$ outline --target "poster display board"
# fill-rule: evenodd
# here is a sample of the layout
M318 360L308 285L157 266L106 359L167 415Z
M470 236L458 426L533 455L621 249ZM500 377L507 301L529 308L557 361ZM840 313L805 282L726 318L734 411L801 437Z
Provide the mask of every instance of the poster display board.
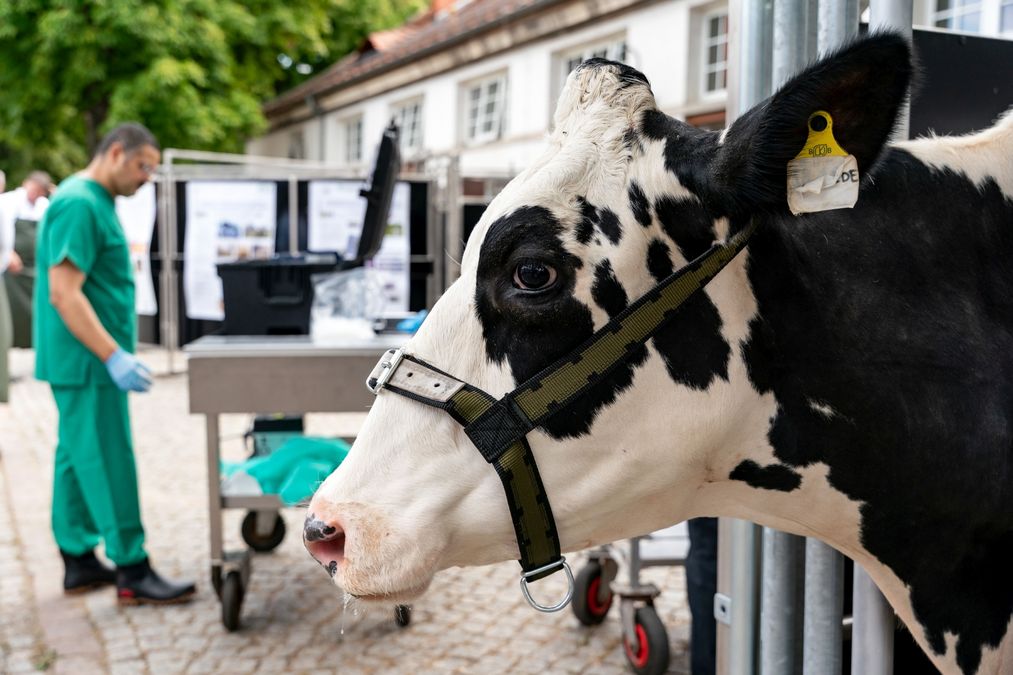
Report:
M156 193L154 183L149 182L144 185L131 197L117 197L115 201L116 212L128 242L135 283L135 303L137 314L149 316L157 315L157 303L151 269L150 249L156 218Z
M357 181L337 180L313 180L308 183L308 246L311 251L336 251L346 259L355 258L365 215L366 200L358 195L363 183ZM367 265L384 300L381 317L406 313L409 307L410 259L410 184L398 181L395 185L385 233L380 250Z
M277 185L272 181L208 181L191 181L186 184L186 217L184 249L184 293L187 317L195 319L224 320L224 310L222 286L216 267L217 263L241 260L267 258L273 255L277 220Z

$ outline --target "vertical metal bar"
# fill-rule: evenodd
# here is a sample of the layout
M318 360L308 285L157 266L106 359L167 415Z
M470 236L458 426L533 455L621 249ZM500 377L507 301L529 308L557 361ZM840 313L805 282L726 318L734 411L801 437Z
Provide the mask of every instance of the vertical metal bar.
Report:
M296 175L290 173L288 186L289 204L289 216L288 245L289 253L294 254L298 252L299 244L298 233L298 219L299 215L298 202L298 179Z
M804 539L800 537L770 528L763 528L763 552L760 621L760 674L765 675L790 675L801 670L799 649L802 635L802 582Z
M760 672L764 675L789 675L801 671L801 663L803 562L804 542L802 538L769 528L763 528L763 554L760 621ZM773 6L772 27L771 84L773 89L779 87L805 65L809 58L809 0L778 0Z
M808 0L779 0L774 4L773 21L772 84L775 90L799 70L808 60L806 35L808 31Z
M220 489L219 461L220 457L218 424L219 418L217 414L206 414L206 442L208 478L210 554L211 566L222 565L224 544L222 533L222 507Z
M463 183L460 173L460 163L458 155L449 158L447 167L446 202L446 219L445 234L446 250L439 253L450 258L451 263L445 267L444 287L448 287L460 275L460 265L464 250L463 231L463 204L462 197Z
M718 662L724 675L751 675L756 672L756 660L758 607L759 527L747 521L722 519L720 529L730 534L719 536L719 579L729 578L729 587L719 587L719 591L730 598L730 626L726 629L722 623L718 624ZM741 114L764 99L770 93L770 51L773 8L772 0L732 0L729 4L729 59L727 117L729 125Z
M852 652L852 673L856 675L890 675L893 671L893 643L895 619L891 608L868 574L856 564L854 574ZM912 36L913 0L874 0L870 5L870 31L888 29L900 32L910 40ZM899 113L893 136L894 140L906 139L909 134L909 105L906 101Z
M166 151L166 195L167 193L165 239L163 243L163 263L166 274L166 290L163 300L163 310L167 319L168 333L165 337L168 354L168 374L174 374L174 356L179 346L179 308L178 275L176 269L177 259L184 259L177 255L177 218L176 179L174 173L174 157L171 149Z
M913 8L913 0L874 0L870 5L870 31L889 29L900 32L910 41L912 34ZM910 113L909 102L906 101L898 116L898 120L895 129L894 140L907 139L909 135L909 121Z
M842 667L843 647L842 627L844 582L844 559L842 555L821 541L814 539L806 539L805 556L804 624L803 633L803 675L840 675Z
M169 283L168 268L170 264L167 253L168 243L168 217L169 194L171 183L166 169L164 167L159 179L159 196L157 212L157 231L159 235L159 288L160 304L158 308L159 316L159 328L161 343L167 352L167 362L171 373L172 351L168 337L171 330L171 320L168 313L169 296L168 287ZM166 163L171 167L171 151L167 151Z
M818 51L820 55L825 55L854 37L858 31L859 13L858 0L820 0L818 12Z
M895 618L891 608L868 574L856 562L854 572L852 642L852 675L893 675L893 641Z
M756 672L756 640L758 564L756 552L759 544L760 528L750 522L741 520L732 520L731 609L731 626L728 644L728 674L733 675L750 675Z

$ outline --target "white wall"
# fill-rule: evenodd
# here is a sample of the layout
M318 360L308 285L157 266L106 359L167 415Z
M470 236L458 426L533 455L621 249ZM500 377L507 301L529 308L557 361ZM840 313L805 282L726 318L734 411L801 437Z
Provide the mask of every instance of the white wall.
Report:
M423 99L423 143L425 155L460 154L462 174L513 174L524 168L540 151L550 125L561 76L558 53L601 39L624 35L628 49L627 62L648 76L660 108L676 116L694 103L692 92L687 99L687 73L691 46L696 49L697 41L690 39L690 16L696 7L714 5L702 0L672 0L633 10L620 16L527 45L327 114L326 161L342 162L345 156L340 122L355 114L363 113L364 163L370 162L374 148L397 103L419 96ZM503 72L507 74L507 107L504 137L497 141L469 148L463 141L463 84ZM291 126L250 142L248 152L258 154L286 154ZM317 120L305 122L307 158L318 159ZM722 100L708 102L712 109L723 108Z

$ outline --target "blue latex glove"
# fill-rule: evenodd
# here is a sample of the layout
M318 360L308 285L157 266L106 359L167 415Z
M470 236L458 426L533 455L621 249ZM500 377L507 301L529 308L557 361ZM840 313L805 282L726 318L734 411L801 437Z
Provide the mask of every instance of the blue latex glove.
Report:
M106 368L117 387L123 391L147 392L152 384L151 371L133 355L119 348L105 361Z

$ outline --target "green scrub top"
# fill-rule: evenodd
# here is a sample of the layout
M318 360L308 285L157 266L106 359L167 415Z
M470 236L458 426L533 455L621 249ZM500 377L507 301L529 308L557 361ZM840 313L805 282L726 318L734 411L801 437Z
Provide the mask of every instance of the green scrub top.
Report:
M33 333L36 350L36 378L58 386L113 384L103 363L68 330L57 311L49 302L48 269L67 259L85 274L84 293L101 323L121 348L133 353L136 343L136 321L134 279L128 243L115 211L114 199L97 181L80 176L73 176L62 182L40 223L36 251L38 275L34 291Z

